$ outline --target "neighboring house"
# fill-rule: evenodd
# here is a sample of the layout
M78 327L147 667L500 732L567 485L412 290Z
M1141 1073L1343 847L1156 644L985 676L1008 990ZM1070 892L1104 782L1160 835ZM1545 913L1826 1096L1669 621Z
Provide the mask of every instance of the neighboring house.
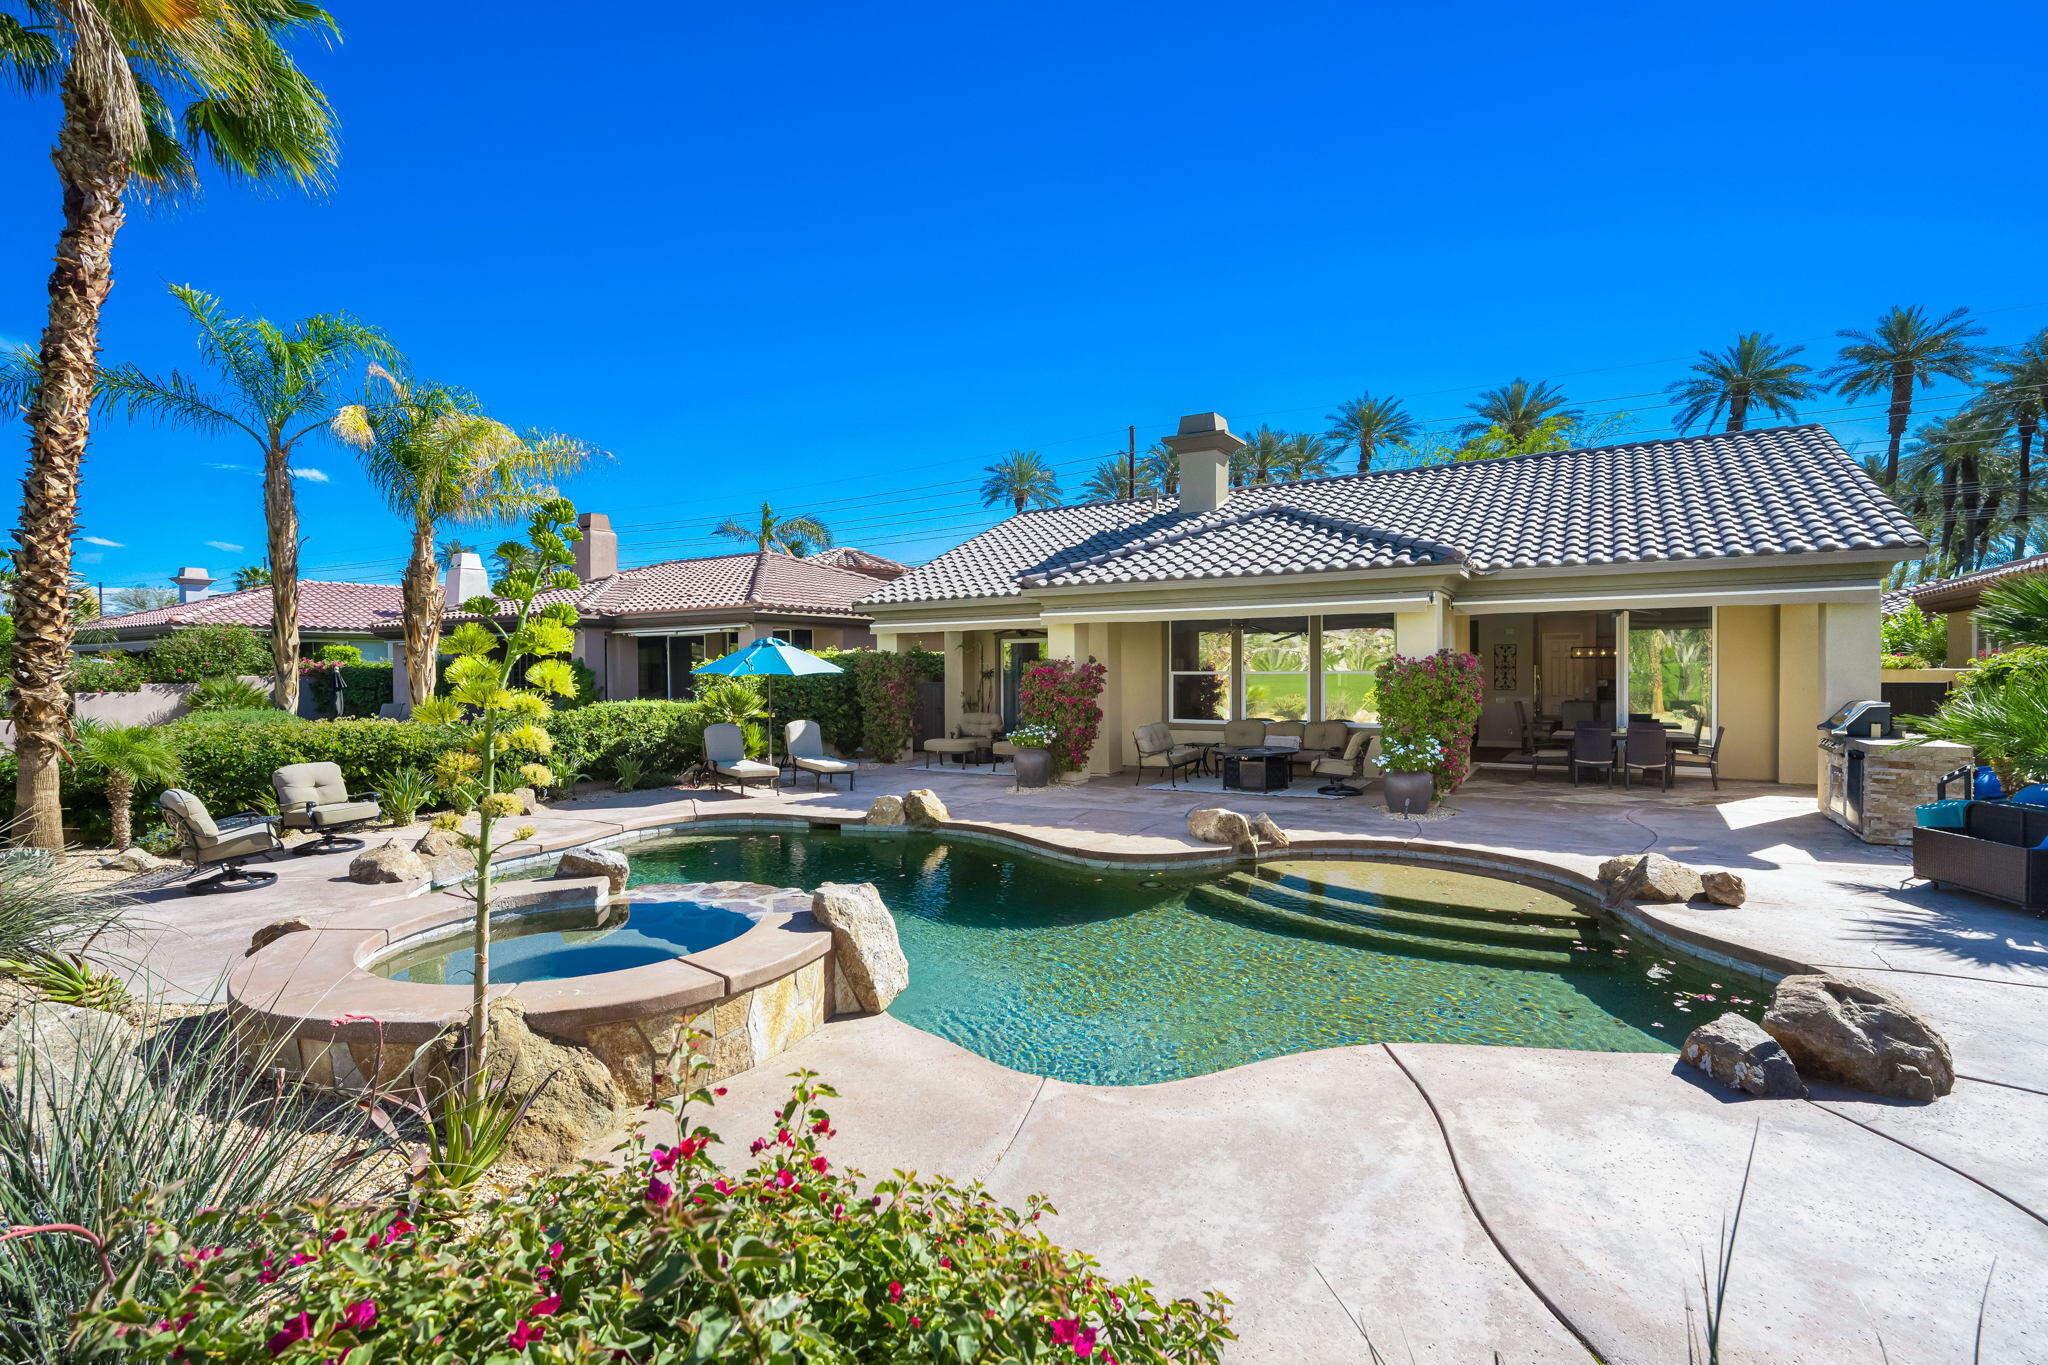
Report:
M267 635L272 620L272 594L269 586L209 595L207 591L214 581L202 569L184 568L174 579L184 600L170 606L101 618L80 628L98 638L79 642L78 650L146 650L183 626L241 624ZM400 623L401 593L396 585L300 580L299 616L302 650L309 656L328 643L357 645L366 661L385 662L393 656L387 635Z
M2048 553L2018 559L1962 575L1918 584L1885 595L1884 614L1892 615L1912 605L1928 613L1945 617L1947 640L1946 666L1959 669L1971 660L1995 651L1997 643L1987 638L1976 623L1975 612L1986 589L2019 578L2048 574Z
M1235 716L1376 719L1372 668L1390 653L1471 652L1483 662L1488 691L1481 743L1512 748L1518 736L1517 704L1551 716L1568 700L1728 728L1723 775L1812 785L1819 770L1815 726L1846 700L1878 696L1879 588L1890 566L1924 552L1922 535L1821 426L1803 426L1450 464L1231 490L1229 456L1243 444L1216 413L1186 418L1166 444L1180 456L1182 495L1025 511L871 593L864 601L884 648L923 644L944 649L949 730L964 709L992 709L1014 722L1018 678L1040 656L1094 657L1108 666L1102 735L1089 769L1106 773L1135 761L1131 730L1164 719L1182 738L1213 738Z

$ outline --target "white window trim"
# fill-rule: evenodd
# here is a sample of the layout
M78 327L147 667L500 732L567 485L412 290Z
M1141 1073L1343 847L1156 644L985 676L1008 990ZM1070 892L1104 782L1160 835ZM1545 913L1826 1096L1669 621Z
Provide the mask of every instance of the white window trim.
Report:
M1226 671L1172 669L1173 628L1184 621L1162 621L1164 635L1165 685L1166 694L1164 708L1169 724L1200 725L1220 725L1246 716L1245 694L1248 675L1243 665L1245 624L1262 618L1194 618L1230 620L1230 662ZM1183 717L1174 713L1175 680L1182 676L1222 677L1226 679L1226 716L1220 719ZM1307 718L1311 722L1325 720L1324 670L1322 666L1322 640L1324 616L1312 614L1308 617L1306 667L1302 673L1261 671L1260 677L1284 678L1303 677L1305 685ZM1343 615L1372 614L1347 610L1330 614ZM1391 635L1395 627L1385 627Z

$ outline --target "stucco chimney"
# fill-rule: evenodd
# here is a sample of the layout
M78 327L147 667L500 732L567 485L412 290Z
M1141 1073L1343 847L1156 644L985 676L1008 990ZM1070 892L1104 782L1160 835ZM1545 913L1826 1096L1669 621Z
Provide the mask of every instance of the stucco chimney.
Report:
M586 512L578 515L577 524L583 533L583 539L574 546L576 575L586 583L616 574L618 570L618 542L616 533L610 527L608 516L602 513Z
M1248 443L1230 433L1225 419L1215 412L1182 416L1177 433L1162 442L1179 458L1179 507L1183 513L1198 514L1214 511L1229 494L1229 472L1231 457Z
M181 604L193 602L205 596L208 590L216 580L202 567L183 567L170 580L179 589L179 600Z
M490 584L480 556L474 552L462 552L453 557L447 568L443 582L444 603L449 610L454 610L470 598L490 594Z

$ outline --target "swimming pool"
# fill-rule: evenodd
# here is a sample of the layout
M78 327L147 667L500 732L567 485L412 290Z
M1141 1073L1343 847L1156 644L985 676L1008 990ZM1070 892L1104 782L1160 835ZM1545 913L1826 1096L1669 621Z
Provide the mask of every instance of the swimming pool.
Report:
M911 834L889 837L810 831L683 835L627 848L632 884L740 880L811 889L824 881L873 882L896 916L912 982L889 1012L1011 1068L1082 1083L1135 1084L1188 1077L1317 1047L1385 1042L1455 1042L1623 1051L1673 1051L1695 1024L1730 1009L1760 1018L1768 987L1722 968L1706 972L1614 930L1578 904L1520 883L1434 867L1359 860L1294 861L1249 872L1141 872L1094 869L1017 850Z

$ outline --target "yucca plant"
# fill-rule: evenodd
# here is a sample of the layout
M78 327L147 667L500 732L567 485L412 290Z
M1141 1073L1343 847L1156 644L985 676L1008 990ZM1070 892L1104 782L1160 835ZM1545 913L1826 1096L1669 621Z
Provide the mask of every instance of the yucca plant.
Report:
M111 815L113 847L123 851L132 845L132 804L137 785L164 787L180 780L181 762L161 729L147 726L107 726L86 721L78 722L75 752L88 770L102 778Z
M614 760L615 786L618 791L629 792L644 786L650 774L649 765L642 759L626 754L620 754Z
M0 957L25 961L75 946L108 929L121 927L134 902L125 896L79 884L74 874L44 850L17 849L0 851Z
M414 823L420 812L430 804L437 791L432 776L416 766L405 765L388 770L378 779L376 786L384 812L394 825L405 826Z

